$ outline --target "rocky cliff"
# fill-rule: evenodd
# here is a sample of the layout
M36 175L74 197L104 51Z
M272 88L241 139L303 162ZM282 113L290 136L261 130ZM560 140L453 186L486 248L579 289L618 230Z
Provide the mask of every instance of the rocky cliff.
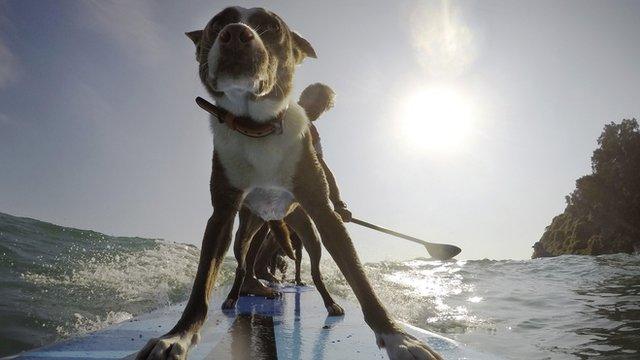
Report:
M631 253L640 251L640 134L638 122L634 119L627 119L618 124L614 123L606 125L598 140L598 147L594 152L592 158L592 174L581 177L576 182L576 189L566 197L567 205L563 213L555 217L547 228L539 241L535 243L532 258L572 254L596 255L625 252Z

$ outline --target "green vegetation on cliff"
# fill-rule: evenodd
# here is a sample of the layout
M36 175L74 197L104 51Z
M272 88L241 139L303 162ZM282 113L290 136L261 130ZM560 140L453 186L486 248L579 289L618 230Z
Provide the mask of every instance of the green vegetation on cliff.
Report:
M634 119L625 119L619 124L613 123L606 125L598 140L599 147L594 151L592 158L592 174L581 177L576 182L576 188L566 199L567 205L563 213L555 217L545 231L539 242L535 243L532 258L570 254L596 255L614 253L631 253L640 249L640 134L638 122Z

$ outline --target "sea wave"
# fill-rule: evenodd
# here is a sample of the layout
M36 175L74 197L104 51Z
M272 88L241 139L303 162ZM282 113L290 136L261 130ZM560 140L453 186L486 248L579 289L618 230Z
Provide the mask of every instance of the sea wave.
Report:
M447 335L479 349L513 359L581 359L599 356L618 359L637 359L640 355L640 256L622 255L592 256L570 256L531 260L481 260L439 261L421 258L408 261L389 261L364 264L364 268L379 297L395 317L418 326ZM195 273L200 250L194 246L153 239L108 236L96 232L63 227L30 219L0 214L0 324L0 355L6 355L68 337L91 332L151 310L187 300ZM326 285L339 301L356 301L346 281L333 262L326 255L320 268ZM229 284L234 273L235 261L225 258L217 284ZM309 264L304 262L303 279L310 284Z
M2 293L0 300L0 321L3 325L0 329L0 354L4 355L49 343L59 339L91 332L151 310L186 300L196 271L199 251L195 246L168 242L161 240L110 236L91 231L63 227L26 218L19 218L0 213L0 286ZM221 281L228 281L230 265L224 265L220 275Z

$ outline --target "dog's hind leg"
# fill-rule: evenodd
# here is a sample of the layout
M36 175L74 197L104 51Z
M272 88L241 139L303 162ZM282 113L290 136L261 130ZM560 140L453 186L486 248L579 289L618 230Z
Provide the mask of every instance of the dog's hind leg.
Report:
M281 256L280 252L276 252L276 254L273 259L273 263L275 264L275 268L280 271L281 275L281 281L285 281L288 267L288 265L286 261L282 255Z
M360 304L363 311L365 321L375 333L378 345L386 348L390 359L441 359L441 357L426 345L404 331L393 321L376 295L366 275L358 257L354 246L339 215L331 208L328 193L328 185L323 171L313 150L310 138L308 134L305 138L306 144L297 166L293 181L293 193L296 199L313 220L319 232L323 243L352 289Z
M197 272L189 299L180 319L168 333L158 338L151 339L137 355L136 359L150 360L155 359L186 359L188 350L197 340L199 331L206 318L211 291L214 285L223 258L230 244L234 219L243 196L243 192L231 186L226 177L216 154L214 152L213 161L213 169L211 179L211 192L213 208L213 213L207 223L203 239Z
M274 236L270 236L263 243L255 262L254 267L255 274L256 278L268 281L270 283L280 283L280 280L268 271L269 266L274 254L278 253L281 248L280 244L276 240ZM273 231L270 233L273 235ZM287 233L287 237L289 236ZM291 251L293 252L293 248Z
M248 208L242 207L239 213L239 224L234 243L234 254L237 261L237 266L233 285L226 299L221 306L224 310L233 309L239 297L241 288L247 272L247 266L246 259L247 253L253 238L261 227L265 224L265 221L254 215Z
M321 276L320 268L320 264L322 249L320 240L314 230L311 220L301 207L297 207L294 211L285 218L287 223L298 235L310 257L311 265L311 273L313 281L324 302L324 304L328 312L329 316L339 316L344 315L344 311L334 300L327 290Z
M259 257L265 242L268 242L269 232L269 227L265 223L254 236L252 240L246 257L247 271L240 292L241 295L250 295L263 296L269 298L274 298L280 296L279 292L264 285L259 281L256 275L256 267L263 266L261 262L257 260Z
M256 260L264 243L270 237L268 225L265 223L254 236L254 237L251 241L246 258L247 270L245 278L250 277L255 277L255 268Z
M275 277L278 269L277 264L278 254L277 250L271 257L269 261L269 273L273 276Z

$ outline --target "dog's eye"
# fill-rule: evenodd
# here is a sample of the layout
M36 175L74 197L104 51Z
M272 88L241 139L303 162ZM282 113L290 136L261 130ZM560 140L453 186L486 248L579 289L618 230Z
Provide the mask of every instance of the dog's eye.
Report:
M219 23L217 23L212 26L211 31L212 33L217 35L222 29L224 27Z
M265 26L266 33L267 32L272 34L276 34L279 33L281 28L279 23L270 23Z

